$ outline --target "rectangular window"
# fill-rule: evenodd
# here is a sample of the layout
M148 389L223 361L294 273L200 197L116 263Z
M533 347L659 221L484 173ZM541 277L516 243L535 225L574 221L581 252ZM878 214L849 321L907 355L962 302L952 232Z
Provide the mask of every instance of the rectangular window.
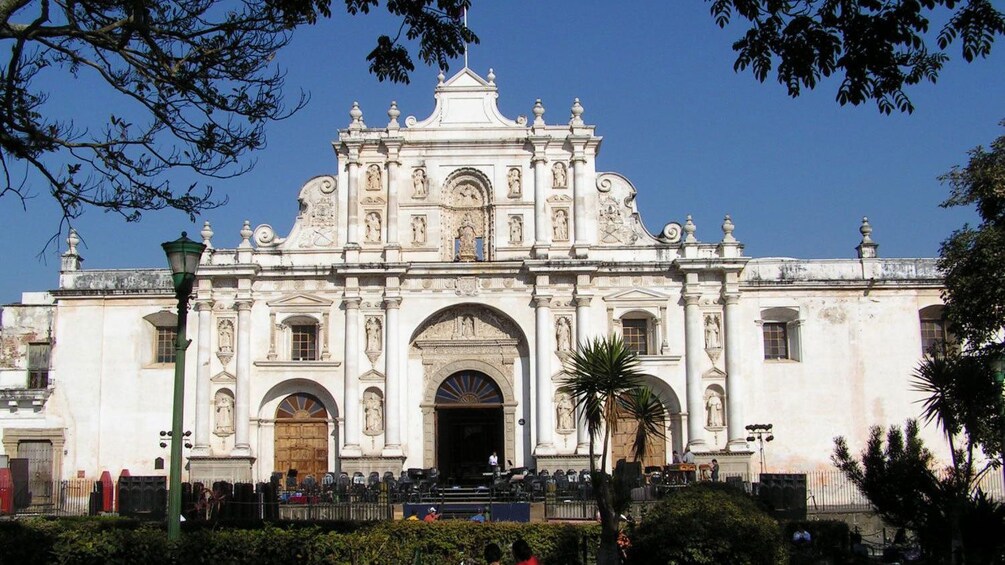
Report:
M33 389L43 389L48 387L51 351L51 344L46 343L28 344L28 388Z
M155 363L173 363L176 358L176 350L177 332L176 328L162 327L157 327L156 357Z
M788 335L787 324L783 322L763 322L764 359L789 359Z
M942 320L934 319L921 319L921 337L923 353L937 352L941 353L941 349L946 341L946 337L945 326Z
M643 319L622 319L623 336L626 348L632 351L639 355L648 355L648 325L647 320Z
M312 361L317 359L317 327L313 325L293 325L291 328L291 360L298 361Z

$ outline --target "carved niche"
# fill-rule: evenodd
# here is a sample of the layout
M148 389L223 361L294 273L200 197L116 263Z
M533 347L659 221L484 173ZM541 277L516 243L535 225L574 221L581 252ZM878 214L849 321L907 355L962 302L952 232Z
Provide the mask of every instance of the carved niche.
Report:
M490 181L483 173L475 169L465 168L456 171L449 176L444 184L442 207L442 259L450 261L466 261L489 260L493 227L490 212L492 198Z

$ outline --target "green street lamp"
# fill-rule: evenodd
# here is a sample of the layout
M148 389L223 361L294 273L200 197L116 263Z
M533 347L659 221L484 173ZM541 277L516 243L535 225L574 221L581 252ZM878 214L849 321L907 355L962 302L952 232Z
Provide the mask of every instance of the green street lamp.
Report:
M176 346L170 458L168 513L167 517L168 539L174 541L180 539L181 503L181 483L183 432L185 361L185 353L190 341L186 338L188 305L196 274L205 246L187 238L187 232L182 232L180 239L162 244L172 275L173 286L178 304L177 309Z
M991 360L991 368L994 374L995 381L1001 389L1003 398L1001 403L1002 409L1002 422L1005 422L1005 358L1000 351L995 351ZM1005 488L1005 426L1003 426L1002 433L1002 443L1001 447L1003 478L1003 488Z

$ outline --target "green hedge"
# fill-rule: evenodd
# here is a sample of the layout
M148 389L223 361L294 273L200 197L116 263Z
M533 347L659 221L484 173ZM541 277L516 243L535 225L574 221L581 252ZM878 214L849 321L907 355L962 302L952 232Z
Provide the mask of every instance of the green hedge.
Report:
M778 523L769 516L746 494L722 484L699 483L694 486L679 490L659 503L631 533L631 563L635 565L736 564L764 565L787 563L788 556Z
M348 533L326 532L318 528L282 528L269 526L259 529L188 530L176 546L169 545L163 528L126 521L104 520L26 520L0 524L0 563L36 564L53 563L90 565L117 564L205 564L220 565L253 563L260 564L349 564L353 565L412 564L418 555L423 565L460 562L463 557L480 559L485 545L492 541L504 548L522 536L545 563L560 565L580 564L582 538L597 540L600 527L593 525L490 523L486 524L446 521L431 524L409 521L380 523Z

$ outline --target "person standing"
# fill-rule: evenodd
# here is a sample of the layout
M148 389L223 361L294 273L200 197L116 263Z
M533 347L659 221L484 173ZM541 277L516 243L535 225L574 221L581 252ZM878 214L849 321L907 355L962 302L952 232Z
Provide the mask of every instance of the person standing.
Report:
M513 555L516 560L516 565L540 565L538 559L534 556L528 543L520 537L513 543L512 548Z
M492 473L499 474L499 465L497 453L494 450L489 457L488 462L489 468Z
M695 464L695 455L691 451L689 447L687 447L684 453L682 458L682 462L688 464Z
M716 459L713 458L711 461L711 471L710 475L711 481L716 482L719 480L719 472L720 466Z
M483 555L484 559L487 565L500 565L502 557L502 549L495 543L490 543L484 548Z

